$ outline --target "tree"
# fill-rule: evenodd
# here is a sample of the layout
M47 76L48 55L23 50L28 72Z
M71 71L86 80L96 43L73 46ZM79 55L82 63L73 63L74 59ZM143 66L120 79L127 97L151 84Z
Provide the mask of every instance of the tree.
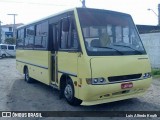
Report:
M4 44L16 44L16 38L12 38L14 37L10 38L6 38L4 42L6 43Z

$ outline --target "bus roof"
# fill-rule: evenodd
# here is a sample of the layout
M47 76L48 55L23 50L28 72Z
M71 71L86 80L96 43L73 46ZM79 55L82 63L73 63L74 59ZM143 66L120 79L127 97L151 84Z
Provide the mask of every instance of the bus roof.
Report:
M18 27L17 29L19 29L27 26L32 25L39 22L46 20L58 15L68 12L74 11L76 9L85 9L96 10L103 11L107 11L111 13L117 13L118 14L130 16L130 15L125 13L114 11L103 9L87 8L74 8L70 9L56 13L41 19L34 21L24 25Z
M53 17L57 15L61 14L72 11L77 8L73 8L71 9L70 9L56 13L46 17L40 19L29 23L18 27L17 29L30 25L34 24L35 23L43 21Z

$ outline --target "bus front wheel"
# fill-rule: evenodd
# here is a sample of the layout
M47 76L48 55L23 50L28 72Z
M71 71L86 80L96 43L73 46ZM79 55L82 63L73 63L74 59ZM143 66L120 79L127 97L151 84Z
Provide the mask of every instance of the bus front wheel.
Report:
M75 105L73 106L79 105L83 102L82 101L74 97L74 88L72 80L68 79L70 80L67 80L66 85L64 89L64 96L66 100L70 105Z
M24 73L25 77L25 81L28 83L32 83L33 81L31 77L30 79L28 68L25 68L25 72Z

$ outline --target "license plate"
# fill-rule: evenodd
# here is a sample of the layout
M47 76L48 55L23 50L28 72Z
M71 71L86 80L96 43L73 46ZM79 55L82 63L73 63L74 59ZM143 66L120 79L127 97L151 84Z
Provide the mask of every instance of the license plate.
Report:
M121 85L121 89L133 88L131 87L133 87L133 83L124 83L122 84Z

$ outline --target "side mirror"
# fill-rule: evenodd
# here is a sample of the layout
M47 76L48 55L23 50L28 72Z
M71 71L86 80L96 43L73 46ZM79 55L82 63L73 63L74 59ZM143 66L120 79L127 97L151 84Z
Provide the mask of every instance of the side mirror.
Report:
M62 20L62 30L65 32L69 32L69 19L66 18Z

